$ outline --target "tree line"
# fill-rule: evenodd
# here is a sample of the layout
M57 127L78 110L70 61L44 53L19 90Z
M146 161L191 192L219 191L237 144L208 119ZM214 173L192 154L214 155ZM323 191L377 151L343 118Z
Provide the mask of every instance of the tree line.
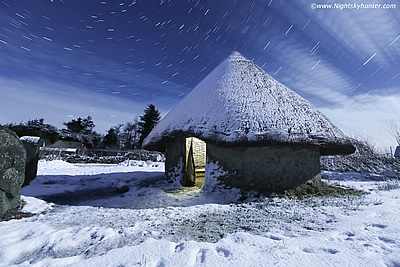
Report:
M152 103L146 107L143 115L136 118L132 122L128 122L110 127L105 136L94 131L95 124L91 116L84 118L79 117L63 123L66 128L60 129L44 122L44 118L28 120L27 122L17 124L15 123L6 124L4 126L16 132L18 136L38 136L54 144L57 140L74 141L80 141L87 147L93 149L131 149L140 148L144 140L160 119L160 113Z

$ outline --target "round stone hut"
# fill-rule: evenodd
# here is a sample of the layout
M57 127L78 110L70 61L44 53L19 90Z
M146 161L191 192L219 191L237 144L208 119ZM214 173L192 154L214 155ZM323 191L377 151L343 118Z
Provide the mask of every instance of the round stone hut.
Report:
M262 192L281 191L298 186L310 180L320 179L320 155L351 154L356 150L348 138L309 102L277 81L251 61L243 57L239 52L234 52L207 76L158 123L142 144L145 149L166 152L165 177L172 182L177 182L185 186L202 185L212 189L219 184L250 190L257 190Z

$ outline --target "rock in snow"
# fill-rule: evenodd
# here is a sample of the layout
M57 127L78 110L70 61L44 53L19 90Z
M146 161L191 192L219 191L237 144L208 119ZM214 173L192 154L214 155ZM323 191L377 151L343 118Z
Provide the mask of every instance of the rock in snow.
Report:
M117 185L116 190L118 193L125 193L129 191L129 187L127 183L121 182L120 181Z
M25 165L26 153L23 145L16 134L16 133L4 127L0 126L0 214L4 213L8 210L18 207L20 203L21 187L25 178Z

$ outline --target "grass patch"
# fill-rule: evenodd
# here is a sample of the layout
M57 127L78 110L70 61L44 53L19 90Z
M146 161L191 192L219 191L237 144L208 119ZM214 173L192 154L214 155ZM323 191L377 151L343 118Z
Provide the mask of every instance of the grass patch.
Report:
M24 200L22 199L21 198L19 207L12 209L9 210L5 213L0 215L0 222L4 221L8 221L14 219L19 219L31 217L37 214L32 213L28 213L22 212L22 208L28 203Z
M400 188L400 180L396 179L387 179L387 180L381 183L377 186L377 189L380 191L388 191Z
M351 188L343 187L344 186L329 185L322 181L318 184L306 184L298 187L294 189L286 190L281 196L293 196L301 199L303 198L316 197L320 196L321 197L335 197L358 196L362 196L366 194L365 192Z
M23 199L21 199L20 202L19 208L21 209L28 203Z

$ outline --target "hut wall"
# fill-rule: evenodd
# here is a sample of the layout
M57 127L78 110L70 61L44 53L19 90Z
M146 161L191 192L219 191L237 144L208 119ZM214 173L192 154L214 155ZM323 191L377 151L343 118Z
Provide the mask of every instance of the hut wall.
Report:
M256 190L262 192L269 192L273 191L277 192L296 187L312 179L320 179L320 155L318 147L292 147L288 146L282 147L247 147L239 148L219 147L215 145L207 143L207 165L211 164L217 166L226 173L217 179L226 185L249 190ZM207 186L208 178L212 184L216 182L206 176L211 175L206 172L205 182Z
M206 145L204 141L195 137L188 137L190 138L186 138L186 159L188 156L190 145L192 142L193 148L192 146L193 152L194 160L196 168L204 168L206 165Z
M394 157L396 158L400 158L400 146L397 146L395 152Z
M179 184L183 181L183 170L185 163L183 157L185 154L185 139L180 137L174 139L169 142L167 149L166 156L165 169L165 173L167 181L172 182Z

